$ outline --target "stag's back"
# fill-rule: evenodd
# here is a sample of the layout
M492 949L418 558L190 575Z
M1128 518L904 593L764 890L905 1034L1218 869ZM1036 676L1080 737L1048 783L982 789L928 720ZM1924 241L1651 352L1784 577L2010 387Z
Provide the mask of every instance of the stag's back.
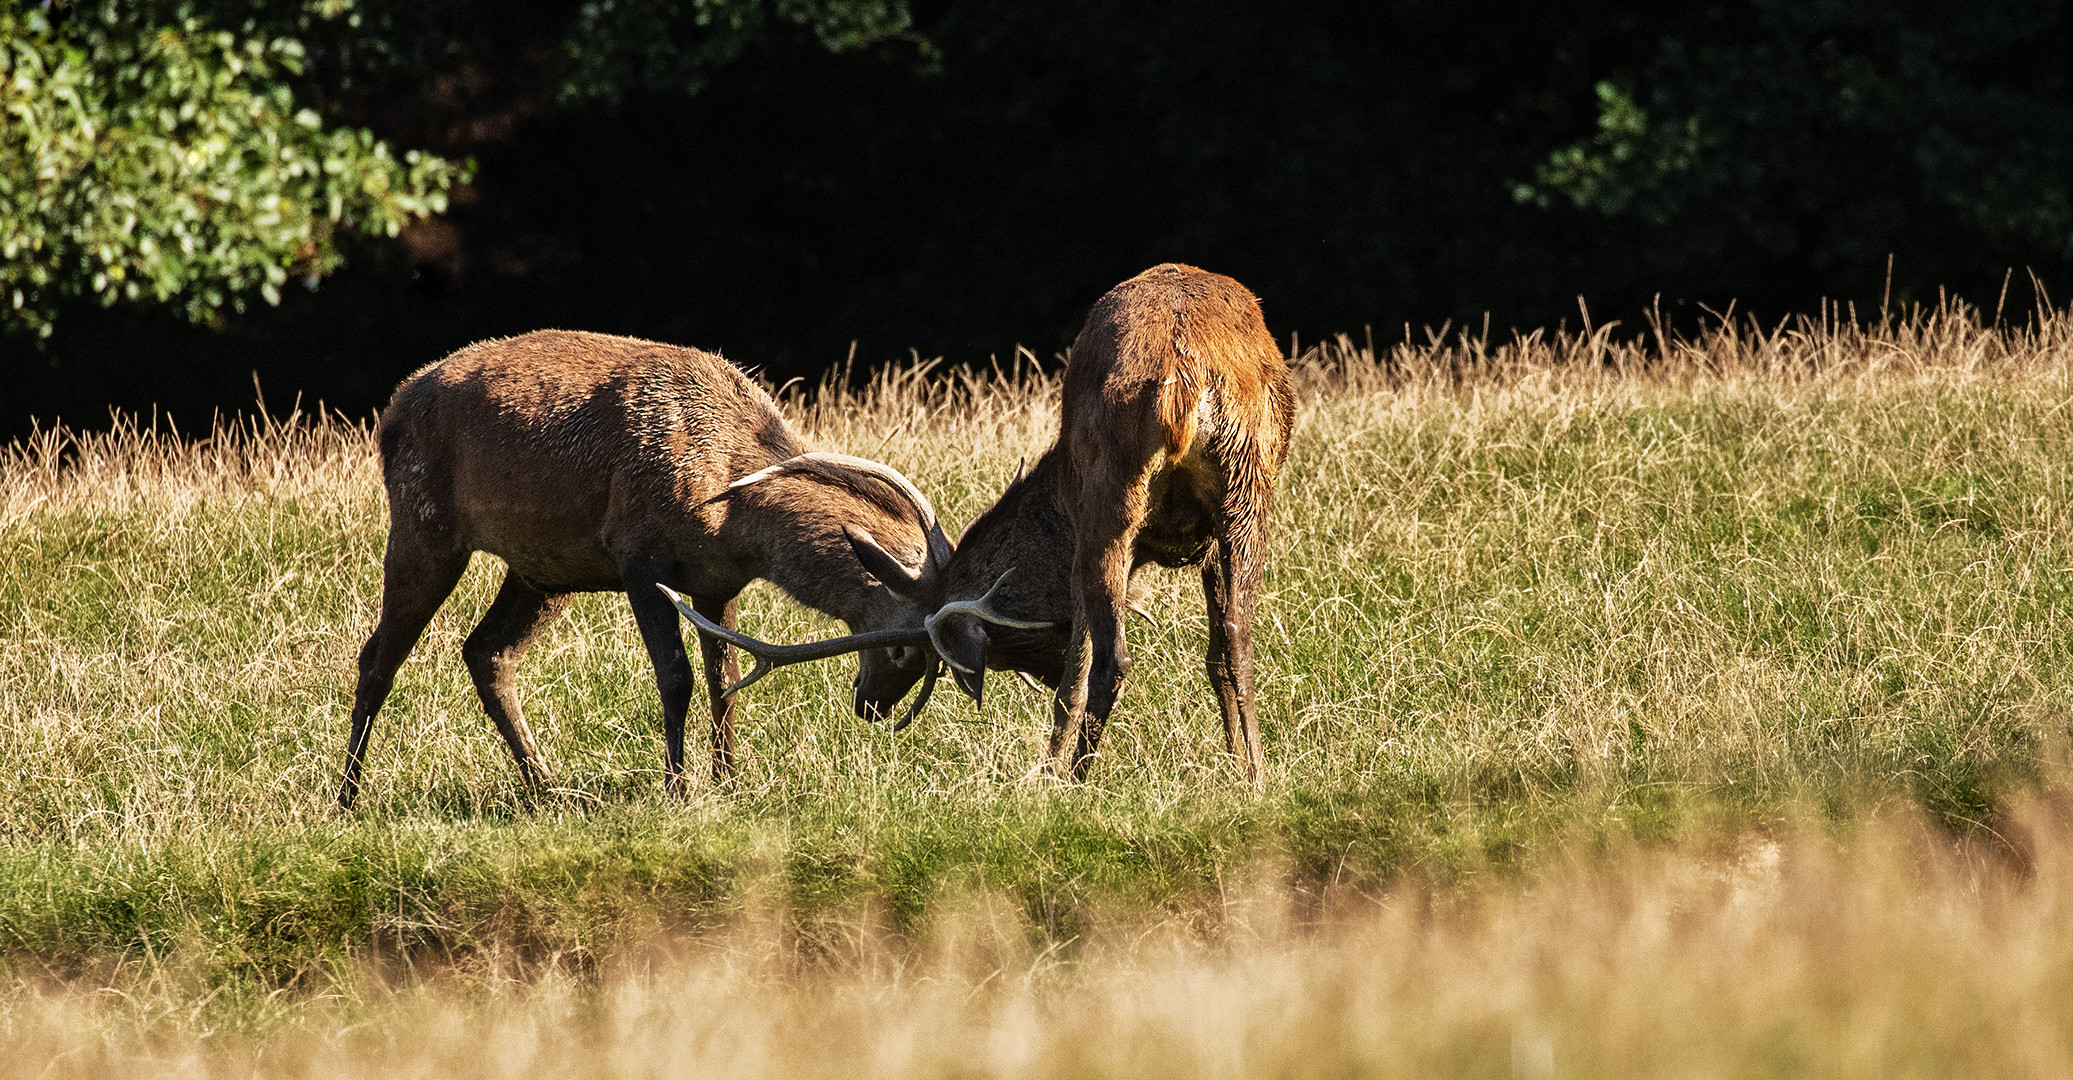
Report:
M715 495L732 479L803 450L764 392L723 359L700 351L593 333L546 331L472 345L420 370L400 386L380 423L380 444L393 524L450 536L460 545L497 554L541 584L606 585L618 575L599 540L609 528L659 527L656 517Z

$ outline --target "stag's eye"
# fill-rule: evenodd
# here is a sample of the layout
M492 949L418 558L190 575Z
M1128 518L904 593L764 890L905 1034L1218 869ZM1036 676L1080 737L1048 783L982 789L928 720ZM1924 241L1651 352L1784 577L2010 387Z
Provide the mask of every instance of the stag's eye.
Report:
M913 663L921 652L917 647L903 646L897 646L890 649L891 659L896 666L905 667Z

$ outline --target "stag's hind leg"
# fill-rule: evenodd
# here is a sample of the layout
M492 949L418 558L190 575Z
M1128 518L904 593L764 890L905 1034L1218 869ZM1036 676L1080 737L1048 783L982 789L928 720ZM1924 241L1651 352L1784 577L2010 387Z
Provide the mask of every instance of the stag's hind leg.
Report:
M1068 745L1073 746L1070 768L1073 779L1083 780L1131 665L1124 629L1134 548L1148 495L1146 481L1139 476L1121 490L1082 498L1074 524L1076 540L1072 579L1073 629L1068 645L1066 671L1054 703L1054 730L1051 745L1051 757L1056 763Z
M512 751L523 779L530 785L545 784L551 777L542 761L532 732L525 719L510 681L519 659L529 642L567 606L568 594L550 594L524 581L518 574L509 571L488 611L464 643L463 656L485 710Z
M1227 501L1222 532L1201 569L1209 635L1205 667L1222 712L1228 751L1247 780L1257 784L1263 775L1264 759L1254 701L1252 625L1263 568L1264 500L1245 493L1234 493Z
M372 722L392 688L394 675L441 604L451 592L468 565L470 551L435 548L393 526L385 554L382 603L378 625L360 652L348 750L337 800L339 807L350 811L355 803Z

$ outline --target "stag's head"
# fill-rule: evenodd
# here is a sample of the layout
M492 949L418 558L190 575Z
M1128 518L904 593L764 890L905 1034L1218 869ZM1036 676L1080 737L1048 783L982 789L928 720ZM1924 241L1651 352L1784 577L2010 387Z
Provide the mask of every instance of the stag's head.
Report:
M773 532L751 547L780 555L789 565L757 568L801 602L843 620L856 633L838 640L848 647L772 661L750 644L754 639L717 628L678 597L676 606L701 627L758 655L757 667L728 693L754 681L775 666L851 651L859 653L859 670L853 686L853 707L858 716L877 723L886 719L917 682L926 682L916 710L925 700L941 667L929 648L924 624L942 593L943 572L954 551L928 499L898 471L880 463L840 454L809 452L740 478L708 502L727 504L729 515L740 514L738 529Z
M987 669L1025 671L1054 686L1061 677L1071 608L1068 575L1076 543L1056 494L1055 461L1048 455L1032 474L1017 476L994 505L974 519L956 545L954 555L944 569L942 596L927 623L933 651L942 658L962 691L983 705L984 680Z

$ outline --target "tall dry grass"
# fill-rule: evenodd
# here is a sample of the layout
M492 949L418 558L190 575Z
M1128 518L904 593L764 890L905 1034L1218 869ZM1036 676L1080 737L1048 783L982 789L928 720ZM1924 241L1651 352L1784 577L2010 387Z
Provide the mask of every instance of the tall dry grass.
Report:
M1141 914L1112 918L1070 952L1032 942L1012 902L970 894L907 936L863 910L804 939L779 905L755 910L722 933L653 941L590 978L455 981L362 971L269 1032L211 1030L186 986L111 995L85 986L16 986L0 999L0 1076L906 1077L1577 1076L2061 1076L2073 1062L2073 838L2063 797L2014 806L2002 837L1961 842L1903 809L1872 816L1841 842L1819 822L1702 846L1564 852L1500 883L1404 883L1377 896L1295 890L1269 865L1227 891L1210 920Z

